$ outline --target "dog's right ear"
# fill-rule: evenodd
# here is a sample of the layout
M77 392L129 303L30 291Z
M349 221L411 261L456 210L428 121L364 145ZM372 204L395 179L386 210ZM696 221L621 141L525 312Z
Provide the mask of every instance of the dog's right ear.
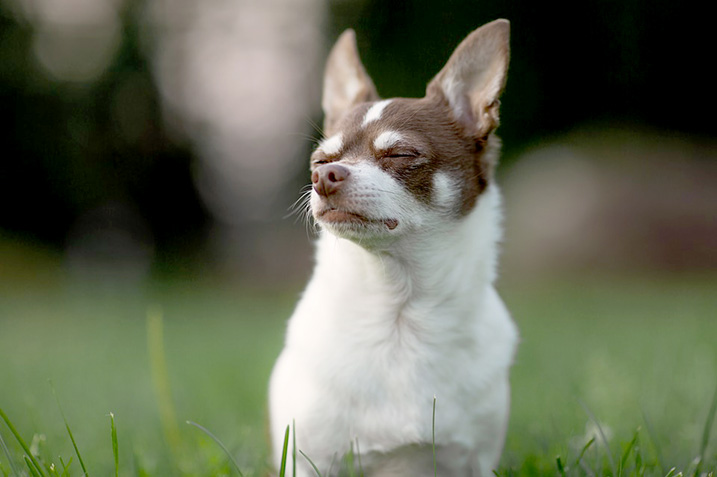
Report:
M355 34L351 28L343 32L332 49L328 58L324 75L322 106L325 115L324 124L324 130L328 132L348 109L362 102L374 101L379 99L376 89L371 79L366 72L359 57Z
M456 49L445 66L431 82L426 93L443 95L450 105L457 122L477 138L484 138L499 125L499 97L505 85L509 59L509 46L510 24L507 20L501 19L487 24L470 33Z

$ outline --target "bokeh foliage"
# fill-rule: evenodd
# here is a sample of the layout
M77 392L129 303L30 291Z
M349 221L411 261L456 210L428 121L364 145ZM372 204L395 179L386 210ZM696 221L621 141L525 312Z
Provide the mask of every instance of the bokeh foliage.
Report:
M359 0L327 2L326 49L343 28L356 28L362 56L382 95L418 96L458 42L474 27L501 16L512 21L512 62L508 87L503 99L503 122L500 131L506 145L505 162L510 162L526 145L587 123L625 123L659 128L667 134L686 133L710 136L715 133L715 122L710 116L715 97L709 67L708 29L702 24L706 19L694 2L645 2L640 0L569 2L488 1L458 0L439 2L429 0L403 1ZM193 185L192 172L196 160L191 144L170 133L160 110L161 99L151 71L152 30L144 27L144 0L124 1L121 10L121 44L108 69L93 82L58 81L42 71L32 51L33 25L18 15L9 0L0 1L0 102L5 120L0 132L2 138L0 169L0 231L62 247L70 228L82 213L100 204L116 200L136 210L148 224L160 258L193 243L209 218ZM308 119L305 132L313 134Z

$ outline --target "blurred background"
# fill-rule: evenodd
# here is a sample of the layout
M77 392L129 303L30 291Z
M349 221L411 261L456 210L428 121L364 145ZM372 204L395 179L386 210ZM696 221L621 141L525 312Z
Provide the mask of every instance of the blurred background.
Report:
M525 454L545 452L566 436L584 436L586 418L575 397L625 432L640 423L641 410L659 418L666 454L688 459L716 383L717 237L717 134L713 28L701 2L625 0L554 2L475 0L0 0L0 273L0 405L26 429L43 429L49 440L62 433L45 379L53 378L80 437L102 435L106 412L115 410L125 431L144 429L148 437L134 437L134 448L152 448L161 433L147 363L144 322L148 305L163 307L167 320L167 353L179 416L204 423L232 444L252 442L236 429L261 429L266 380L281 343L285 321L311 269L311 234L290 208L308 182L308 156L320 134L321 73L329 48L345 27L356 29L361 57L382 96L419 96L459 42L474 28L502 16L512 22L512 58L499 131L505 145L498 174L505 196L506 219L500 287L522 330L523 341L514 372L514 410L507 461L520 463ZM135 450L135 467L162 468L151 458Z
M501 171L508 208L505 274L552 273L561 270L713 270L716 263L717 160L714 79L708 68L714 46L700 12L688 2L602 1L547 5L504 1L390 2L375 0L210 0L1 0L0 5L0 99L4 116L0 169L0 276L7 281L31 273L24 262L41 254L75 277L127 284L164 274L251 279L273 284L305 278L311 261L306 229L296 217L286 217L302 186L308 182L307 157L321 133L320 87L325 54L342 29L355 27L363 60L383 96L418 96L461 39L474 28L499 16L512 20L512 61L499 132L505 143Z

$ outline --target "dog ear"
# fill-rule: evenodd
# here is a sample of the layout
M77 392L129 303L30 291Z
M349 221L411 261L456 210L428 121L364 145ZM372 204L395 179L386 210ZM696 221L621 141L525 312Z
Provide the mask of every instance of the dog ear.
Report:
M457 121L478 139L484 138L499 125L499 97L505 85L509 60L509 44L510 22L500 18L473 31L456 49L444 67L428 85L427 95L441 93L451 106Z
M338 119L351 107L362 102L374 101L379 99L375 86L362 65L358 52L355 33L351 28L343 32L330 52L325 69L323 89L322 107L325 115L324 124L325 131L329 131Z

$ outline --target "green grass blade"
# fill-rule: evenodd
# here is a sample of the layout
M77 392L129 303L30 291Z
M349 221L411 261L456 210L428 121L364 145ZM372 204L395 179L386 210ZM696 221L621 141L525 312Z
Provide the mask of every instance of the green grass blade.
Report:
M435 434L435 424L436 406L437 398L434 394L432 412L432 445L433 457L434 477L438 476L437 475L437 461L436 457Z
M322 477L321 473L317 467L313 462L303 451L299 450L299 452L309 463L318 477Z
M643 459L641 449L641 447L637 447L635 450L635 469L634 473L639 476L640 475L644 475L643 466Z
M195 422L191 421L186 421L186 423L195 427L199 429L212 439L217 443L231 461L240 476L243 477L243 474L238 464L228 449L223 443L222 441L206 428Z
M593 436L586 444L581 451L574 465L577 468L580 464L582 460L582 459L587 451L595 441L595 439Z
M10 454L9 449L8 449L6 444L2 437L1 433L0 436L0 444L9 463L11 472L13 476L18 476L19 474L16 467L15 466Z
M39 466L38 468L34 467L37 465L34 460L26 455L23 456L23 457L27 466L29 469L33 477L42 477L40 476L44 475L39 473Z
M348 477L355 477L354 474L355 469L354 462L354 455L353 442L351 442L349 452L344 455L343 462L345 467L348 471Z
M69 476L69 468L72 462L73 458L72 455L66 465L64 461L61 456L59 459L63 467L63 471L61 475L61 477L65 477Z
M71 441L81 467L83 471L83 475L89 476L75 440L70 427L67 419L58 397L52 381L49 381L52 393L55 398L59 410L63 419L66 429Z
M111 422L111 435L113 455L114 459L115 473L115 477L118 477L119 473L119 458L118 445L117 432L115 423L114 414L110 411L109 415Z
M172 396L164 346L163 329L163 316L160 307L150 307L147 312L147 328L148 350L152 381L155 389L155 393L160 414L160 420L164 436L171 453L177 462L183 461L182 443Z
M290 429L288 424L286 428L282 454L281 463L279 471L279 477L285 477L288 446Z
M618 470L618 476L623 475L630 454L637 443L639 435L639 428L635 433L634 437L625 449L621 457Z
M44 474L41 469L42 469L39 463L31 452L29 448L3 410L0 407L0 416L6 424L10 431L26 453L26 464L28 459L29 459L36 469L30 469L35 473L39 472L39 476L40 475L44 477Z
M710 439L711 431L717 411L717 388L716 388L705 423L700 444L699 454L699 462L696 467L694 475L697 476L701 475L701 468L707 456L706 455L708 444Z
M292 420L292 460L293 458L292 465L292 477L294 477L297 475L296 472L296 430L295 420Z
M566 472L560 456L556 456L556 463L558 471L558 474L563 477L567 476L566 475Z
M592 412L590 410L582 401L579 401L581 405L591 421L594 423L597 428L599 435L604 445L609 462L611 466L612 474L614 476L618 475L617 469L616 467L614 458L610 449L608 441L606 436L602 428Z

